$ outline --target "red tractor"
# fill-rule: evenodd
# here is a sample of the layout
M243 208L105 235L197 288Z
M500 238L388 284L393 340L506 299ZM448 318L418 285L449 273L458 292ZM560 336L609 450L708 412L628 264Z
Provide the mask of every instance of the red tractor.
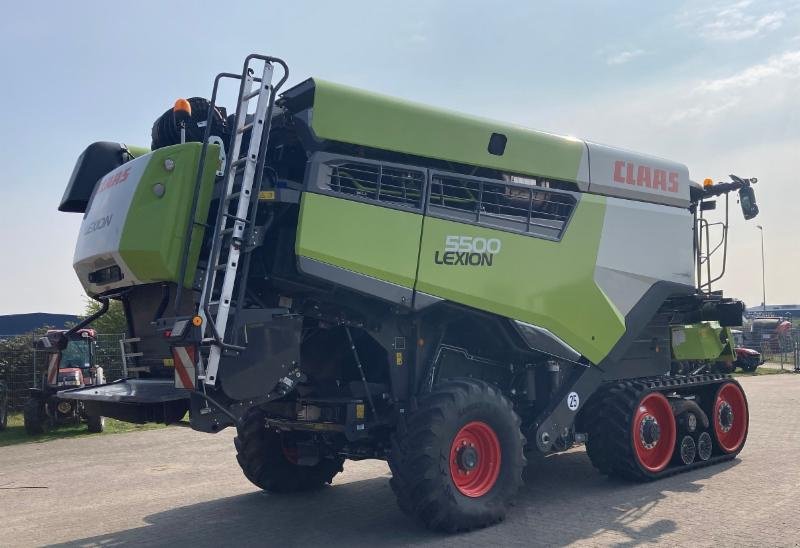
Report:
M56 398L58 391L73 388L79 388L104 384L105 380L102 367L95 365L96 332L92 329L78 329L73 332L64 330L49 330L45 337L53 339L66 337L66 345L62 348L56 345L47 350L48 364L46 373L42 378L40 387L30 389L30 397L24 408L24 426L29 435L41 434L51 427L63 424L75 424L85 421L90 432L102 432L104 425L104 417L86 414L83 402Z

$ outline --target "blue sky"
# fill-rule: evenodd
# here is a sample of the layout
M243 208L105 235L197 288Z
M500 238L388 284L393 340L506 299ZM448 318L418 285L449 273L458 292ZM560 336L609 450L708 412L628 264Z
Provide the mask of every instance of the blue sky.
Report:
M255 51L280 56L289 62L292 84L312 75L438 106L659 155L687 164L694 179L724 179L728 173L760 177L757 193L762 214L755 222L744 223L736 210L731 228L728 273L721 287L752 305L761 303L760 241L756 223L765 226L768 302L798 302L800 176L794 167L800 155L800 3L775 1L609 2L480 2L462 1L388 2L308 2L296 0L290 3L254 2L47 2L31 1L7 6L0 24L2 130L0 140L2 238L0 242L0 314L39 311L70 313L82 310L84 296L70 265L81 215L60 213L56 209L77 156L92 141L109 140L148 145L152 121L179 96L209 95L214 74L238 70L245 54Z

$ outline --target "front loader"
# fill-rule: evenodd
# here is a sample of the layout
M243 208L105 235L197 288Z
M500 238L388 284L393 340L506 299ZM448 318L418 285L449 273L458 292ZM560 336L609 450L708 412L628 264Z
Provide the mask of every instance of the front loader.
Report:
M316 489L332 482L345 460L386 459L400 508L433 529L458 532L501 521L529 457L563 451L584 442L593 464L603 473L641 482L735 458L744 445L748 428L747 399L738 383L725 374L694 370L684 364L717 360L731 345L729 327L741 324L743 304L711 288L721 274L711 268L711 256L728 242L710 243L716 226L727 226L729 194L737 192L746 219L757 214L752 179L733 177L730 183L694 183L684 165L647 155L448 112L315 79L284 89L289 69L281 59L250 54L241 73L222 73L215 79L211 99L180 100L154 123L150 150L110 142L94 143L79 159L59 209L84 214L73 263L87 294L101 301L122 300L137 358L131 377L97 387L63 392L98 414L136 422L176 422L188 412L192 429L210 433L235 426L237 459L247 479L268 492ZM219 87L234 82L239 96L231 114L217 104ZM706 218L719 200L725 204L725 220L714 223Z

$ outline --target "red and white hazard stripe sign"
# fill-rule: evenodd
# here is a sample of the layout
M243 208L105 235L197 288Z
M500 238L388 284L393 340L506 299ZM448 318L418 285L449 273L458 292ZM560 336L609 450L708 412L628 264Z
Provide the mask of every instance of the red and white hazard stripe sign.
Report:
M195 389L196 369L196 348L193 346L184 347L178 346L172 348L172 352L174 364L174 382L176 388Z

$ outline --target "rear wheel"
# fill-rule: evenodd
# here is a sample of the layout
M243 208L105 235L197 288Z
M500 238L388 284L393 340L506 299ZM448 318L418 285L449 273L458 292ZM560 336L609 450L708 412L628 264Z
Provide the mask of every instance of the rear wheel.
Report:
M86 418L89 432L95 433L99 433L103 432L105 424L105 418L101 416L90 416Z
M245 476L254 484L264 490L277 493L282 493L317 489L331 483L334 476L342 470L343 459L339 457L322 457L315 465L307 466L298 464L296 447L293 432L283 433L267 428L266 415L261 409L253 408L247 412L237 430L237 436L234 441L237 452L237 460Z
M468 530L487 526L502 520L509 500L522 485L522 473L525 466L524 448L525 440L520 430L520 421L511 404L496 388L482 381L464 379L449 381L434 387L433 391L419 400L417 410L408 417L405 430L396 432L389 461L393 476L391 484L402 510L417 517L428 528L451 532Z
M31 397L25 404L23 410L23 416L25 431L30 435L44 434L48 426L48 420L44 403L38 399Z
M0 401L0 431L4 431L7 427L8 417L8 401L3 393L3 397ZM1 385L0 389L2 389Z

